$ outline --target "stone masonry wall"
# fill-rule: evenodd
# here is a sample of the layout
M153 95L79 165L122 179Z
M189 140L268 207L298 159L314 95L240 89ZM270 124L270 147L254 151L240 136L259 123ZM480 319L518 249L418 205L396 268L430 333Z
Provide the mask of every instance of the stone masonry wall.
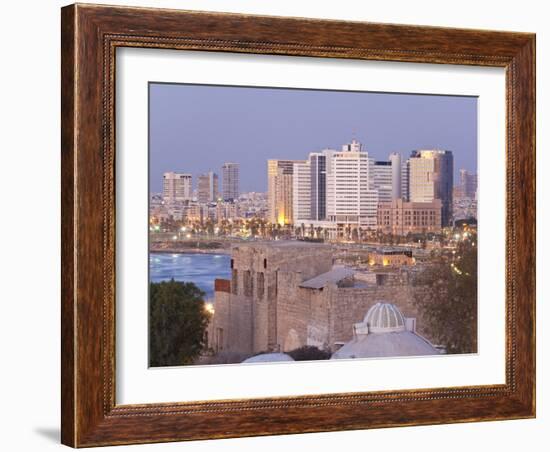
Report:
M253 330L252 315L252 299L233 294L223 291L216 291L214 301L215 312L209 326L209 346L215 350L244 353L252 353L252 334ZM223 340L223 344L218 343L220 329L222 330Z
M232 259L233 275L229 294L225 283L224 291L215 291L215 312L209 330L209 342L213 343L216 336L216 328L223 328L224 350L245 353L255 353L280 350L287 351L305 345L314 345L320 348L329 348L333 350L336 342L347 342L353 338L353 324L362 321L369 308L375 303L382 300L396 304L406 317L417 317L417 332L431 339L413 303L413 290L427 290L412 287L404 278L384 278L377 282L368 283L366 287L340 287L330 285L320 290L299 287L301 282L330 270L332 266L332 252L330 247L245 245L233 250Z
M297 346L314 345L320 348L329 348L333 350L336 342L348 342L353 336L353 325L363 320L368 310L378 301L387 301L395 304L401 310L405 317L417 317L417 328L419 333L430 339L429 333L423 328L423 324L418 312L413 303L413 290L423 290L406 285L373 285L366 288L338 288L335 284L321 290L307 289L298 287L300 282L300 275L292 274L279 275L280 289L277 306L278 310L278 343L283 350L287 351Z
M252 327L252 343L251 348L254 353L268 351L279 351L282 347L278 332L280 309L281 290L287 290L287 284L283 275L295 275L300 274L302 279L308 279L329 270L332 266L332 248L325 246L319 246L308 244L272 244L268 245L256 244L236 247L232 254L232 262L234 277L238 284L237 291L233 290L232 305L250 303L250 311Z

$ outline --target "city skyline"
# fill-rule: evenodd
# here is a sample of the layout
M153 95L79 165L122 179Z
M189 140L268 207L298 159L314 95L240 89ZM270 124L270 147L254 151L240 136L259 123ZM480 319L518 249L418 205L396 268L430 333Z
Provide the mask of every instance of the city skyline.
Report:
M150 84L150 189L152 193L162 191L162 175L170 171L191 173L195 182L198 175L212 171L220 175L223 164L229 160L240 164L240 192L267 191L266 163L268 159L301 159L305 153L316 152L328 147L337 149L352 138L362 141L369 156L377 160L387 160L391 152L398 152L405 160L414 149L429 148L452 150L456 160L454 179L459 181L459 170L463 168L477 174L477 98L470 97L285 89L207 86L197 85ZM319 111L318 105L330 101L330 111ZM396 128L403 129L404 133L387 133Z
M149 199L150 367L284 361L349 359L477 353L477 98L260 88L151 84L150 89L150 195ZM194 345L183 349L179 337Z
M400 225L406 228L396 228L403 233L451 226L453 219L453 152L444 150L424 150L414 151L409 159L402 161L399 154L391 154L388 161L377 161L372 159L358 140L343 145L340 151L331 149L310 153L306 160L268 160L268 205L267 218L270 223L283 226L309 223L314 226L331 230L337 233L338 228L374 229ZM393 202L399 200L406 202L401 204Z

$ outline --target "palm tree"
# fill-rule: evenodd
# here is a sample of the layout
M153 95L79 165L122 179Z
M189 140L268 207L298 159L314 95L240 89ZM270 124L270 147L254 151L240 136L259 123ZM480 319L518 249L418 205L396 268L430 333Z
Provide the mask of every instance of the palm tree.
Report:
M345 227L345 236L346 240L349 240L351 236L351 226L348 222Z
M215 226L213 220L210 218L208 218L205 223L205 228L208 235L208 236L212 236L214 234L214 230Z
M258 235L259 227L257 223L255 221L252 225L251 229L251 233L255 238Z
M321 233L323 229L322 227L318 226L316 229L316 238L321 238Z

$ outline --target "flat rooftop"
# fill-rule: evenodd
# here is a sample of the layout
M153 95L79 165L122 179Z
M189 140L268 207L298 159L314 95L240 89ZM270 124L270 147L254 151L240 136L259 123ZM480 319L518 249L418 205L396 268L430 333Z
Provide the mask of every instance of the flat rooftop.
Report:
M344 279L353 276L355 273L355 271L349 268L345 267L336 267L331 270L301 283L299 286L303 288L317 289L321 289L328 284L335 284Z

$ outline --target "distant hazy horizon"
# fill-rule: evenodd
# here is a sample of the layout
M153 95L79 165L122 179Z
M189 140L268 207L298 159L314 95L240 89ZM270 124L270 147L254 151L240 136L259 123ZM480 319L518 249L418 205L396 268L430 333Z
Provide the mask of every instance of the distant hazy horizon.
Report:
M414 149L444 149L453 151L455 186L460 168L477 173L477 97L291 89L150 83L149 87L150 111L149 125L150 157L149 175L151 192L160 192L162 188L162 174L168 171L191 172L195 188L197 175L212 170L220 175L223 162L235 162L240 164L240 192L267 191L267 159L306 159L309 153L327 148L339 149L354 138L363 143L363 147L375 160L387 160L390 152L399 152L406 159Z

